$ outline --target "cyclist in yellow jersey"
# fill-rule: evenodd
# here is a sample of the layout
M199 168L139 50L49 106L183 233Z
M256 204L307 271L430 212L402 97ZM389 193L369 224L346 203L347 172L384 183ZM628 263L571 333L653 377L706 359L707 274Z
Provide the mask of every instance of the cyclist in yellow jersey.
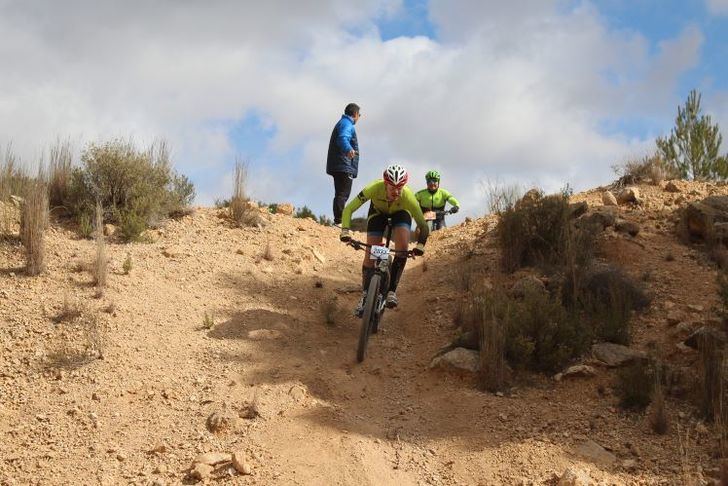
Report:
M395 244L395 250L406 251L409 243L412 219L414 219L420 231L417 245L413 252L416 256L424 254L424 247L429 234L429 230L419 205L411 189L406 186L408 175L404 167L394 163L385 169L382 180L375 181L366 186L356 197L347 204L343 211L342 218L341 241L351 241L350 228L352 214L367 201L371 201L368 214L367 233L367 245L382 245L387 220L391 217L392 231L392 238ZM387 307L397 307L396 289L407 260L405 255L399 252L392 263L390 283L386 299ZM374 261L369 258L369 250L366 251L362 267L362 281L363 291L362 298L355 312L357 316L361 315L368 285L374 270Z

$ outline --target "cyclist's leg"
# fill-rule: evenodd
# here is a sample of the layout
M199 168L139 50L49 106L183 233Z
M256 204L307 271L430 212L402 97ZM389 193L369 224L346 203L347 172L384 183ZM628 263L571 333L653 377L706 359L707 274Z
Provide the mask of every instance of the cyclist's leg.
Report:
M405 251L408 249L411 227L411 216L408 212L403 210L392 215L393 237L395 245L395 249L399 251ZM397 253L392 264L389 292L395 292L401 276L407 261L406 255Z

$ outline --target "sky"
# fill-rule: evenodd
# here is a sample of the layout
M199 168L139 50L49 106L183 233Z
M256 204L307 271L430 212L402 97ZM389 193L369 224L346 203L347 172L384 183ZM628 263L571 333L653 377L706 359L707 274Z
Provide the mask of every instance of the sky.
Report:
M316 213L331 216L332 179L324 173L330 132L349 101L361 105L362 117L356 126L362 159L353 192L379 177L386 164L398 162L410 169L412 189L424 188L424 172L434 168L443 174L442 185L460 200L462 211L453 221L486 213L486 187L498 185L538 186L552 192L568 184L577 191L609 183L615 177L612 167L652 152L655 138L670 133L677 110L692 88L701 91L704 112L720 125L728 146L728 0L524 0L508 2L484 0L405 0L211 1L173 0L84 1L0 0L0 150L10 145L26 164L35 163L57 138L69 138L79 154L88 143L129 136L142 147L161 137L169 142L176 169L190 177L197 187L196 204L207 205L230 195L234 161L243 160L249 165L249 189L254 199L308 206Z

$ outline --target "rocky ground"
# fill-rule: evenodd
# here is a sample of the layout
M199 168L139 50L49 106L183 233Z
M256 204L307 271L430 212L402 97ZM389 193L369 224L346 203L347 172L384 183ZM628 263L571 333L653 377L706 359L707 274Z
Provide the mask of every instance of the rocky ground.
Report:
M94 259L95 245L55 222L47 239L47 270L40 278L24 276L22 249L13 239L0 244L0 484L187 484L198 482L251 484L682 484L690 478L704 484L717 474L715 429L703 424L689 398L668 397L671 432L662 436L653 434L644 414L622 412L612 391L615 371L586 356L593 375L556 380L547 376L532 376L504 395L478 392L473 375L428 368L433 355L454 337L453 316L463 297L457 281L474 268L486 280L499 268L490 219L473 220L433 235L425 257L409 263L401 285L399 310L386 313L381 332L372 338L366 362L354 362L359 322L349 315L359 295L361 254L339 243L336 229L282 215L266 215L262 227L234 228L216 209L198 208L194 213L151 233L152 243L121 244L109 237L110 273L106 290L98 293L86 268ZM653 296L652 306L634 322L634 349L660 354L678 367L694 366L698 353L679 343L696 327L717 321L716 269L700 249L684 245L675 234L676 209L710 194L728 194L726 186L694 183L670 192L664 185L639 187L641 204L618 205L619 217L640 226L636 237L608 228L600 256L619 263L645 283ZM574 196L594 207L603 206L602 189ZM334 324L326 324L321 308L335 296Z

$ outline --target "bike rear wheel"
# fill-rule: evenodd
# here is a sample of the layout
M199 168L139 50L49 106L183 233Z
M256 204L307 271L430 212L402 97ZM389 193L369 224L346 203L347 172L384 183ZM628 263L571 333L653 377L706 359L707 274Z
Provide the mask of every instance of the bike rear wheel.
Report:
M370 334L377 318L378 314L376 307L378 297L380 293L381 275L375 273L371 278L365 301L363 314L357 350L357 361L362 362L366 355L368 340Z

